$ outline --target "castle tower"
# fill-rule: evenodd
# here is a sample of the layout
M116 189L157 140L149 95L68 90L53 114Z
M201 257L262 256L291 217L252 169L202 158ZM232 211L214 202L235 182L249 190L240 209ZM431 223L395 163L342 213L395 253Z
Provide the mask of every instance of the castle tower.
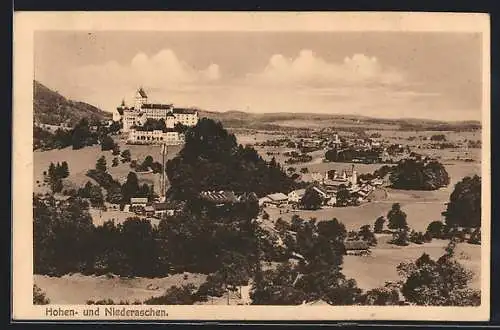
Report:
M141 109L142 105L146 103L148 98L147 95L142 87L140 87L137 91L135 97L135 108L137 109Z

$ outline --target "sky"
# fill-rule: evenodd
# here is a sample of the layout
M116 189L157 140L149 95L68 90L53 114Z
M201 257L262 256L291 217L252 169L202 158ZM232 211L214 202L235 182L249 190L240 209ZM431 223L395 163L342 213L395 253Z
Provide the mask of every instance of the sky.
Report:
M36 31L35 36L34 79L72 99L86 102L112 112L123 100L132 105L136 89L142 85L154 103L172 103L180 107L194 107L214 111L238 110L257 113L274 112L302 112L337 114L350 114L389 118L424 118L440 120L480 120L482 91L481 35L476 33L412 32L241 32L106 31Z

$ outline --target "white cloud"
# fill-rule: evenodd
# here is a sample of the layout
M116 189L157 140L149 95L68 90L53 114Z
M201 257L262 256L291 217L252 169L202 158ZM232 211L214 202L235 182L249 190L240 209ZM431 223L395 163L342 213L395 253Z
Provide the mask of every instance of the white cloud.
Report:
M249 74L247 77L250 82L255 82L263 84L296 85L314 86L375 84L386 85L398 84L404 81L403 73L387 67L382 66L376 57L372 57L361 54L355 54L350 57L346 57L342 62L336 63L327 62L310 50L302 50L296 58L287 58L280 54L276 54L270 57L267 67L261 72L256 74Z

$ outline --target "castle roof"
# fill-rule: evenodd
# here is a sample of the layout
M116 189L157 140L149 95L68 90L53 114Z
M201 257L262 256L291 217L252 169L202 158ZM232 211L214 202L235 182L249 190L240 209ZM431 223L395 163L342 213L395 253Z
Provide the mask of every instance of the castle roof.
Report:
M174 106L171 104L160 104L144 103L146 104L142 104L142 108L145 109L170 109Z
M174 113L183 114L196 114L197 112L197 111L193 109L181 108L174 108L173 111Z
M147 98L147 95L142 87L140 88L139 88L137 92L138 92L141 97L146 98Z

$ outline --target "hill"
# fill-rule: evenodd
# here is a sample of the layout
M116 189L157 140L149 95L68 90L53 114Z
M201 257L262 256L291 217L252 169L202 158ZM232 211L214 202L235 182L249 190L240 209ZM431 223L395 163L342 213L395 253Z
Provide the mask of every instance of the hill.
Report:
M224 112L217 112L200 110L200 116L223 122L225 127L236 128L269 129L279 129L316 127L316 128L337 126L346 128L350 127L370 129L368 128L391 129L409 131L426 130L441 131L459 131L476 130L481 128L481 123L478 121L440 121L428 119L403 118L399 119L376 118L358 115L332 114L300 113L263 113L259 114L233 110Z
M111 119L112 115L109 113L89 104L82 102L70 100L63 96L57 92L50 89L34 79L33 89L34 122L43 124L56 125L67 124L74 126L81 118L86 118L90 121L107 119Z

